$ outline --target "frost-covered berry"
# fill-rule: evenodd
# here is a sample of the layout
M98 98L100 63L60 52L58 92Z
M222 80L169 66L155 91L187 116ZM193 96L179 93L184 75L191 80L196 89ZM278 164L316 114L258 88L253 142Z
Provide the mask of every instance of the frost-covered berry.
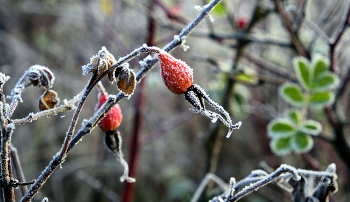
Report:
M192 85L193 81L193 71L185 62L175 58L166 52L162 50L160 50L158 56L160 63L161 70L161 74L163 81L167 87L170 91L176 94L181 94L187 91L188 88Z
M123 117L121 109L117 103L107 114L100 122L99 124L98 124L101 130L105 132L112 131L113 131L121 124L122 118ZM96 111L106 102L108 98L108 94L106 93L99 93L98 96L98 101L96 105L95 110Z

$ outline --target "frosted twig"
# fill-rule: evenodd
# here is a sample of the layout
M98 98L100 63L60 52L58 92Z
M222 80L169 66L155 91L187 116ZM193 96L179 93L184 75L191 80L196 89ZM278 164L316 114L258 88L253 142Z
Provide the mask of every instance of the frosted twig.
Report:
M21 95L25 88L31 85L33 85L37 87L41 87L45 89L47 89L51 88L53 84L55 79L54 75L49 68L39 65L33 65L27 70L19 80L13 89L10 97L12 100L9 110L7 113L7 117L9 118L11 117L19 102L23 102L22 101Z
M226 194L227 199L229 197L233 197L235 190L235 186L236 182L235 178L231 177L230 179L229 188Z
M299 181L301 178L298 173L296 169L294 167L284 164L283 164L278 168L274 171L274 172L270 174L265 178L254 183L249 186L244 188L233 197L232 198L231 200L234 201L238 200L243 197L256 190L257 189L262 187L273 181L275 178L286 172L288 172L293 175L292 176L294 180Z
M230 187L226 185L226 183L214 174L212 173L207 173L203 179L192 197L190 202L197 202L201 195L203 191L210 181L211 180L218 184L223 190L228 190L229 188Z
M3 186L1 190L2 192L3 200L6 201L14 201L15 199L14 189L13 184L13 178L11 166L10 151L11 140L15 127L13 123L7 124L1 123L2 127L1 138L1 147L0 145L1 153L1 180L3 184ZM0 111L3 111L2 106L1 104L0 107Z
M42 111L35 113L30 113L27 117L20 119L13 119L12 122L16 125L20 125L37 120L41 118L46 117L52 115L56 115L56 114L61 112L68 111L75 109L75 105L81 98L82 93L79 93L79 94L69 101L64 103L63 105L56 107L55 108Z
M100 192L109 199L109 201L113 202L117 202L120 201L120 197L112 190L107 187L104 183L94 178L85 172L81 170L80 169L77 173L77 178L84 182L93 188Z
M335 164L330 164L326 170L327 171L314 171L301 169L297 169L291 166L283 164L270 174L262 170L256 170L252 171L250 175L239 181L236 183L234 183L231 178L229 188L222 194L213 198L211 201L214 202L222 202L220 201L232 202L237 201L243 197L272 182L276 182L278 186L279 186L289 193L296 197L295 201L303 197L311 196L315 199L319 199L322 200L328 197L329 192L335 193L337 190L337 181L336 183L337 176L335 172L336 170ZM312 193L308 193L304 190L306 185L304 180L306 179L305 176L323 176L319 183L328 183L327 186L318 186L315 184L315 189L312 189ZM291 187L281 186L281 182L287 183ZM241 189L239 192L234 195L232 191ZM240 187L247 186L242 189ZM297 192L300 190L301 188L301 192ZM302 176L304 176L302 180ZM230 185L234 184L233 186Z
M287 176L292 176L295 181L299 181L301 178L298 173L296 168L293 167L285 164L283 164L272 173L264 177L260 180L256 182L252 183L248 186L245 187L236 194L234 196L230 195L240 182L239 182L233 186L235 188L228 189L228 191L221 195L213 198L212 200L213 202L217 201L221 201L220 200L219 198L224 199L231 202L236 201L258 189L270 183L280 176L285 173L286 173L290 174ZM229 184L233 184L232 179ZM251 174L255 175L255 172ZM263 174L265 173L260 173Z

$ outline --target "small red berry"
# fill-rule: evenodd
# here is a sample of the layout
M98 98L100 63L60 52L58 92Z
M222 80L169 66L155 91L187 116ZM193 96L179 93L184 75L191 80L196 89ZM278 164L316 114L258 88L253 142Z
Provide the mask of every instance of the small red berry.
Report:
M193 70L184 62L180 60L175 58L166 52L162 50L159 53L158 58L160 62L161 72L161 74L163 81L167 87L170 91L176 94L181 94L187 91L188 88L192 85L193 81Z
M238 29L242 30L246 28L247 25L249 20L247 19L249 18L243 17L239 17L237 20L236 25L238 28Z
M121 124L122 118L123 117L121 109L117 103L107 114L100 122L99 124L98 124L101 130L105 132L112 131L113 131ZM106 102L108 98L108 94L106 93L99 93L98 96L98 101L96 106L95 107L95 111L96 111Z

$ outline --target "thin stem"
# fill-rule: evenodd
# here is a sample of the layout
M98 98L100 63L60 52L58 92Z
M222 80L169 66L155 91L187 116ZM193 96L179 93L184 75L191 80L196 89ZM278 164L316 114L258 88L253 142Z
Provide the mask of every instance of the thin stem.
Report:
M229 189L228 185L221 179L214 174L212 173L207 173L201 182L199 186L192 197L190 202L197 202L199 199L201 195L205 188L211 180L215 182L224 190L225 190Z
M287 15L284 9L283 4L281 0L275 0L275 4L284 25L288 31L292 42L295 48L300 55L310 59L310 55L309 54L298 37L293 29L293 25L292 24L289 20Z
M99 92L103 95L107 94L107 93L101 81L97 83L97 87Z
M231 35L210 34L196 33L195 33L192 35L201 37L210 38L216 41L218 41L222 43L222 40L241 40L258 43L275 45L281 47L292 47L291 43L282 39L278 39L272 38L271 37L260 34L244 33L235 33Z
M12 172L11 161L10 155L11 151L10 147L12 135L14 130L14 125L11 123L6 125L2 124L1 139L1 177L3 182L5 186L1 188L2 193L2 197L4 201L5 202L14 202L15 200L14 187L10 185L13 178Z
M16 125L20 125L34 121L38 120L38 119L46 117L50 115L56 115L56 114L61 112L73 110L75 108L75 104L79 101L81 97L81 93L80 93L71 100L68 102L62 105L55 108L42 111L35 113L29 113L27 117L20 119L14 119L13 118L12 123Z
M281 166L272 173L268 175L264 178L260 180L245 187L232 197L228 197L227 199L226 196L226 193L222 198L226 198L227 201L232 202L237 201L243 197L272 182L273 181L281 175L285 173L290 173L292 176L294 180L299 181L301 178L298 173L296 169L294 167L284 164L281 165Z
M336 47L337 49L338 44L341 40L341 39L344 34L346 29L350 23L350 5L348 5L348 11L346 15L344 17L343 22L337 34L332 38L331 43L329 43L330 51L329 50L330 62L330 69L333 73L336 70L337 62Z
M311 93L307 92L304 94L304 99L302 107L301 115L303 120L306 120L308 111L309 100L310 94Z
M282 164L276 171L268 175L266 178L252 184L251 186L247 187L244 188L233 197L229 200L232 201L236 201L247 195L252 192L259 188L260 188L268 184L274 180L276 178L282 174L287 172L291 173L293 177L296 181L300 180L301 177L298 174L295 168L292 167L285 164Z
M247 51L246 50L243 54L246 59L253 63L257 66L263 69L265 69L272 73L295 82L297 82L297 80L295 76L290 72L281 67L266 60L262 58Z
M120 201L120 196L117 195L114 191L110 189L106 186L102 182L97 179L94 178L85 172L81 170L79 170L77 174L77 178L90 186L94 189L100 192L107 198L112 202L116 202Z
M12 144L11 147L11 157L13 161L14 168L18 179L20 183L26 182L25 178L20 161L17 150ZM24 196L26 192L27 194L28 189L27 186L23 185L24 186L20 186L20 188L22 196Z
M129 176L136 178L136 173L139 153L141 142L140 140L143 123L143 114L146 97L147 93L146 92L146 77L139 83L139 87L136 95L137 97L135 104L134 121L132 132L132 137L131 144L129 150L130 157L129 158ZM155 44L156 30L155 21L152 16L152 12L154 11L155 4L159 4L166 12L169 11L160 1L156 0L149 0L148 19L148 35L146 40L146 44L150 46L154 46ZM135 183L131 183L125 182L125 191L122 198L122 202L132 202L134 194Z

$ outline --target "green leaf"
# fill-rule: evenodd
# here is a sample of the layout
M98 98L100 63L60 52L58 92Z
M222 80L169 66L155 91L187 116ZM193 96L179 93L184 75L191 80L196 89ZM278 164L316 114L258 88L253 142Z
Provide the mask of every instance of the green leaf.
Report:
M313 86L313 90L325 90L332 89L336 88L339 84L339 77L333 73L327 72L322 73L324 74L318 75L317 79L314 80Z
M300 87L298 85L291 83L287 82L281 86L279 92L281 97L288 103L294 106L298 107L302 106L304 98Z
M238 80L252 84L257 84L259 80L257 77L257 73L255 69L248 66L243 66L240 73L236 75Z
M278 118L273 120L268 124L268 133L269 137L275 138L276 137L286 137L293 136L295 133L297 128L295 124L289 120L287 119L282 118Z
M284 112L286 118L287 118L293 122L293 123L297 125L301 122L302 118L302 116L300 110L294 109L290 110L288 110Z
M310 96L309 101L310 106L314 108L321 108L329 105L333 103L334 101L334 96L333 92L323 91L319 91L321 92L315 92Z
M288 138L275 138L271 140L270 145L271 150L277 155L282 156L289 154L291 151L291 137L286 137Z
M300 132L299 131L296 135L291 138L291 146L295 152L300 153L304 153L310 150L312 150L311 149L313 145L313 139L308 135L304 133Z
M243 73L241 73L237 75L237 79L240 81L241 81L252 84L257 84L258 82L258 80L256 76Z
M312 120L307 120L305 121L301 124L301 125L299 129L303 132L311 135L318 135L322 130L322 126L319 122Z
M218 16L221 16L226 14L226 10L224 5L221 3L220 3L216 5L212 11L213 13L214 14ZM210 1L211 0L207 0L208 4Z
M311 77L309 67L309 63L305 58L301 57L296 57L295 59L294 57L293 63L294 69L299 82L305 89L309 90L311 86Z
M329 66L329 60L327 58L320 55L317 55L313 57L312 66L313 74L313 78L316 79L317 79L319 75L321 75L326 72L328 72Z

